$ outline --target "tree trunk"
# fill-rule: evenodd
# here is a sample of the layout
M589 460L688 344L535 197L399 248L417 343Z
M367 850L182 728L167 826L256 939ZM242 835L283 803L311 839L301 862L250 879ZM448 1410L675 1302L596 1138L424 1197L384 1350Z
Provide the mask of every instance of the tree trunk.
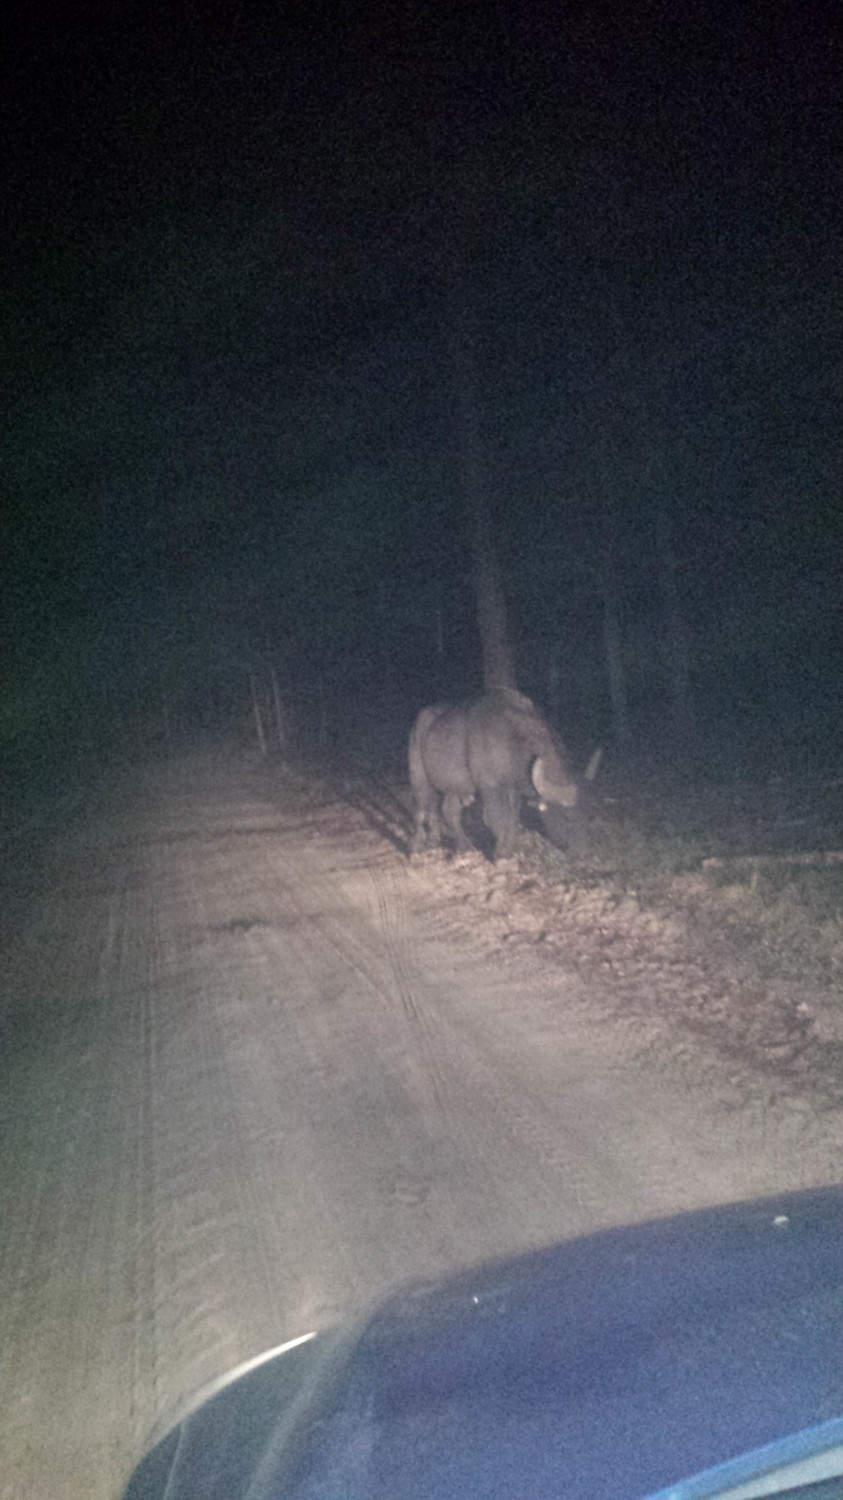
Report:
M620 620L620 599L614 559L606 552L600 578L602 601L602 629L611 705L614 737L618 745L627 745L630 740L627 682L622 652L622 638Z
M286 727L286 717L283 709L277 674L274 664L270 663L270 673L275 722L276 735L279 751L283 753L286 747L287 738Z
M462 490L470 529L477 626L481 644L484 688L515 687L515 673L505 600L486 497L482 458L483 448L479 407L477 359L477 329L468 307L468 294L462 289L451 298L454 315L452 321L457 389L458 457Z
M561 717L561 668L560 664L561 646L559 642L555 642L551 647L548 665L547 686L546 691L548 711L552 722L559 724Z
M441 660L445 655L445 612L442 581L438 578L434 578L433 583L432 605L433 617L433 633L436 656Z
M666 499L657 502L656 521L657 562L664 609L665 633L665 651L673 729L680 748L687 754L693 747L694 716L690 669L690 654L687 631L678 582L672 520Z
M474 520L473 550L473 563L478 627L482 650L484 689L491 689L516 686L513 656L509 634L505 599L488 515L482 497L478 497Z
M613 472L609 459L609 433L604 431L598 450L599 480L597 515L600 531L595 551L598 559L596 573L602 613L602 633L615 742L627 746L631 740L627 678L622 649L622 594L618 579L619 530L616 507L617 461Z
M253 708L257 737L262 757L267 757L267 744L262 711L255 674L250 671L249 677Z

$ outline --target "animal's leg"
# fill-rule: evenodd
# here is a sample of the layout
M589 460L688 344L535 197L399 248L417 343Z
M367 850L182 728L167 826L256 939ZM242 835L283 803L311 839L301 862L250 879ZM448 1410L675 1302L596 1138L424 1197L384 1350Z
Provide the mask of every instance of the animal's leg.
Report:
M441 824L438 811L438 794L432 793L428 796L417 796L413 835L411 843L411 853L417 853L432 844L437 845L441 844Z
M450 793L443 797L442 811L446 827L455 839L457 852L465 852L468 848L468 841L462 825L462 810L466 800L460 794Z
M507 858L513 851L518 829L518 796L514 791L497 788L483 793L483 819L495 838L495 858Z

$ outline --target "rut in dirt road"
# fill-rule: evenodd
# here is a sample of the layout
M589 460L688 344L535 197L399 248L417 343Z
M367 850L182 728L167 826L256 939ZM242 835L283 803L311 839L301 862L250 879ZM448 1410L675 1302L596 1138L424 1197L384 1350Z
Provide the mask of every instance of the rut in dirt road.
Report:
M693 1087L664 1060L639 1049L600 999L535 955L486 950L480 916L450 912L439 893L435 861L414 869L347 806L324 805L257 769L207 760L166 768L114 789L94 813L57 840L37 869L6 875L27 890L26 913L2 951L3 1008L0 1313L2 1496L102 1500L115 1493L144 1446L150 1426L189 1392L242 1359L381 1298L398 1285L607 1226L726 1200L835 1180L842 1145L839 1119L751 1107L726 1083Z

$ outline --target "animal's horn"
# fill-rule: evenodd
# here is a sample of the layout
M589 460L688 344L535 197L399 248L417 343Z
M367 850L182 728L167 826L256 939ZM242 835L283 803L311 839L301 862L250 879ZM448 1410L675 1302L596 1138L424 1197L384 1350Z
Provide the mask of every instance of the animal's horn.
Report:
M557 783L549 781L546 776L542 757L538 757L534 762L531 773L532 783L542 803L552 803L566 807L573 807L577 801L577 789L574 783Z
M531 778L534 787L542 803L550 799L551 792L544 774L543 760L539 757L535 761L532 767L531 774Z
M597 775L603 754L603 747L601 746L592 753L585 771L585 779L587 783L593 782Z

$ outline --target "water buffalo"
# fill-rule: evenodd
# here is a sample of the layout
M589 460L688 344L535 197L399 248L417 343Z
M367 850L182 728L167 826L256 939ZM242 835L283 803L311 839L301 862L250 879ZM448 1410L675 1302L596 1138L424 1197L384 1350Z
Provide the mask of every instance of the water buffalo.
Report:
M505 857L512 852L518 829L521 798L526 797L552 807L574 809L579 793L564 750L532 702L514 689L491 690L466 707L433 706L422 709L416 719L409 741L409 773L416 820L410 852L416 852L430 842L441 843L442 820L460 852L468 847L462 824L462 811L479 795L484 821L494 838L496 856Z

